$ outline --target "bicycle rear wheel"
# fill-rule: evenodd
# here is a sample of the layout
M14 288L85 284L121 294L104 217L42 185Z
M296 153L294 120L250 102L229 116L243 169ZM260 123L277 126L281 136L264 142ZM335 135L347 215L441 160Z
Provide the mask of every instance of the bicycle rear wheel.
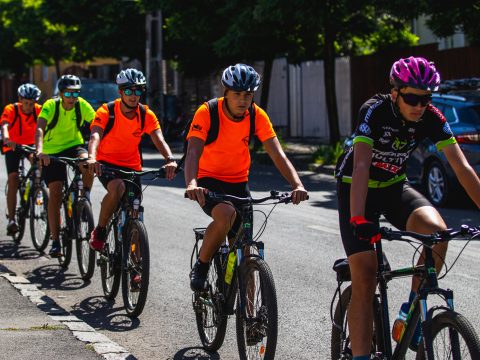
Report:
M205 350L210 351L216 351L222 346L225 337L228 317L223 313L224 296L223 292L224 284L224 274L222 270L221 259L221 254L217 252L211 262L208 275L208 291L204 293L195 292L193 296L193 305L196 316L196 321L197 327L201 341Z
M348 311L351 295L351 287L349 284L340 295L340 299L337 303L334 314L331 337L331 359L350 359L353 357L352 353L348 327ZM381 307L377 297L374 298L373 309L374 318L371 351L372 358L375 358L376 352L384 353L383 346L383 336L380 312L381 314ZM343 338L343 332L345 332L345 338Z
M72 242L71 233L73 224L72 217L69 216L66 202L61 204L63 205L60 208L60 225L59 238L61 246L61 255L58 259L60 266L67 269L71 261L72 253Z
M22 193L20 189L18 191L17 206L15 212L15 220L18 226L18 230L14 235L13 233L12 237L15 243L19 244L23 238L25 229L25 227L27 212L25 208L26 207L25 202L23 199L24 194Z
M104 249L99 256L98 263L100 267L102 288L103 289L104 297L108 300L113 300L118 294L121 276L121 257L122 251L121 244L118 238L117 223L113 222L107 236Z
M244 300L240 301L242 291L240 291L237 300L236 319L237 341L240 358L241 360L260 359L274 359L276 350L278 327L278 320L276 292L272 273L266 262L260 258L254 257L247 260L243 268L239 268L242 272L240 277L242 284ZM245 305L245 309L240 308L241 303Z
M42 185L41 187L34 190L30 202L30 232L33 245L38 251L43 252L48 244L50 234L48 224L48 197L49 199L48 191L45 185Z
M454 359L468 359L475 360L480 359L480 341L471 323L463 316L453 311L444 311L433 318L431 325L431 335L434 358L439 360ZM420 344L416 359L421 360L426 359L423 340Z
M82 199L78 202L76 214L76 228L77 232L76 241L76 250L79 270L83 280L89 280L93 275L95 267L95 251L89 247L89 243L90 235L94 228L94 221L92 209L90 204L86 199Z
M131 220L128 226L127 236L124 242L124 266L122 280L122 292L125 308L128 316L132 318L138 317L143 312L147 297L149 282L149 269L150 265L148 235L144 225L140 220Z

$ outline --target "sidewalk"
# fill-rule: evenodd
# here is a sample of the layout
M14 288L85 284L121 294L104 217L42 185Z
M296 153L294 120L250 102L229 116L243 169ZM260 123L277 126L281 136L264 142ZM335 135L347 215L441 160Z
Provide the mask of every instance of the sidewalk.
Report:
M0 359L17 359L57 360L134 359L126 350L120 347L76 317L68 313L25 278L14 276L0 263L0 292L1 296L0 327Z

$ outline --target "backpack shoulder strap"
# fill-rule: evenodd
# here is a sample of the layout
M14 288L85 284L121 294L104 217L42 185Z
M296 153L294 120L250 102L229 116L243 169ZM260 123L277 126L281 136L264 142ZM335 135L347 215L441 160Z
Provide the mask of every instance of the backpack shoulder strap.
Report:
M14 119L10 125L10 128L13 128L15 124L16 123L19 116L19 113L18 104L16 103L13 104L14 108L14 113L15 111Z
M80 105L79 101L78 100L75 104L75 108L76 120L77 127L80 131L82 125L82 121Z
M253 101L249 109L250 119L250 124L249 141L249 145L255 134L255 124L256 110L254 102Z
M53 118L49 125L46 127L44 135L48 132L55 127L58 122L59 117L59 113L60 109L59 110L60 104L60 98L57 98L53 101L55 101L55 110Z
M207 145L213 142L217 139L219 131L219 123L218 104L218 100L219 99L215 98L208 101L207 104L209 110L211 123L205 143L205 145Z
M141 120L141 127L142 133L145 126L146 110L145 106L143 104L139 103L140 116Z
M105 128L103 132L102 138L104 138L110 131L113 127L115 119L115 114L114 110L115 106L115 102L114 101L110 101L112 102L107 103L107 107L109 114L109 119Z

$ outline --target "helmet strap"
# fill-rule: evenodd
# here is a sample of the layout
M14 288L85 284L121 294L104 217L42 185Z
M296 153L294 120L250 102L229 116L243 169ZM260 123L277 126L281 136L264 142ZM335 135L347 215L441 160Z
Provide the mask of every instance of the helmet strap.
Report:
M129 113L137 109L138 105L134 107L133 107L129 105L121 99L122 104L128 109L132 111L128 111L127 113Z
M243 119L244 117L244 115L240 116L237 116L233 114L228 105L228 100L225 96L224 101L227 112L229 116L230 117L234 120L238 120L239 121Z

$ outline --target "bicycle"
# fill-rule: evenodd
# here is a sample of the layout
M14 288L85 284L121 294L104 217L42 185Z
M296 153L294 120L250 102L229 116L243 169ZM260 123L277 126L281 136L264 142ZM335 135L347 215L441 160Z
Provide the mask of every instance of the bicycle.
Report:
M270 200L275 201L265 205L284 203L289 203L291 199L291 193L280 193L276 191L271 191L269 196L261 198L241 198L229 195L210 192L206 193L206 201L226 202L235 207L236 211L242 222L239 230L231 243L226 240L212 258L208 275L208 289L203 292L193 292L192 302L196 317L197 328L204 348L208 351L216 351L222 346L226 332L228 316L235 314L237 341L240 359L273 359L275 355L278 329L278 317L276 291L272 273L264 258L264 243L258 240L266 227L266 223L273 209L266 216L264 212L265 219L256 236L253 235L253 205L263 203ZM203 240L206 228L194 228L195 242L191 258L191 269L199 257L199 242Z
M60 220L59 239L61 243L61 251L62 255L58 258L59 264L64 268L68 268L71 261L73 248L72 241L76 239L76 250L79 270L82 279L86 281L90 280L93 275L95 267L95 252L90 248L89 243L90 235L94 227L94 221L92 208L89 200L83 195L83 186L82 175L78 164L86 160L78 158L61 157L50 156L50 160L61 162L69 166L73 171L73 177L69 184L68 179L63 183L62 197L62 201L60 209Z
M441 242L449 241L461 237L471 240L480 237L480 230L463 224L457 232L450 229L428 235L405 231L396 231L386 228L380 228L382 238L389 241L396 240L424 246L425 252L425 264L411 267L392 270L382 250L381 240L375 244L375 250L378 263L377 282L378 291L375 295L373 303L373 337L371 349L371 359L404 359L419 320L422 328L422 339L417 350L416 359L480 359L480 341L473 327L464 316L454 311L453 300L453 291L449 289L443 289L438 286L438 278L435 268L432 246ZM341 292L342 283L351 280L348 259L338 259L333 266L337 279L338 286L331 303L332 332L331 339L331 359L352 359L347 322L347 310L351 294L351 284ZM421 285L410 307L405 323L405 327L393 352L391 343L387 293L387 283L391 280L396 278L415 275L421 277ZM431 295L437 295L445 301L445 305L428 307L426 298ZM338 296L338 301L334 311L334 302Z
M49 239L49 232L47 215L48 199L49 196L47 188L41 177L41 173L35 155L35 148L30 146L17 144L14 150L22 152L18 172L19 176L18 199L17 206L15 212L15 220L18 225L18 231L11 236L16 244L20 243L23 238L25 230L26 220L29 217L30 232L33 245L38 251L42 252L47 247ZM30 154L33 154L33 160L28 171L26 170L25 161ZM8 182L4 191L7 195L8 189Z
M165 177L166 173L164 169L144 171L126 171L102 165L102 172L114 175L121 175L126 186L125 191L107 226L107 235L104 248L100 253L97 264L100 268L102 288L106 299L113 300L117 296L122 278L122 296L127 315L132 318L138 317L142 312L146 302L149 284L150 264L148 235L143 220L144 209L141 205L143 190L135 181L139 176L154 175L150 181Z

